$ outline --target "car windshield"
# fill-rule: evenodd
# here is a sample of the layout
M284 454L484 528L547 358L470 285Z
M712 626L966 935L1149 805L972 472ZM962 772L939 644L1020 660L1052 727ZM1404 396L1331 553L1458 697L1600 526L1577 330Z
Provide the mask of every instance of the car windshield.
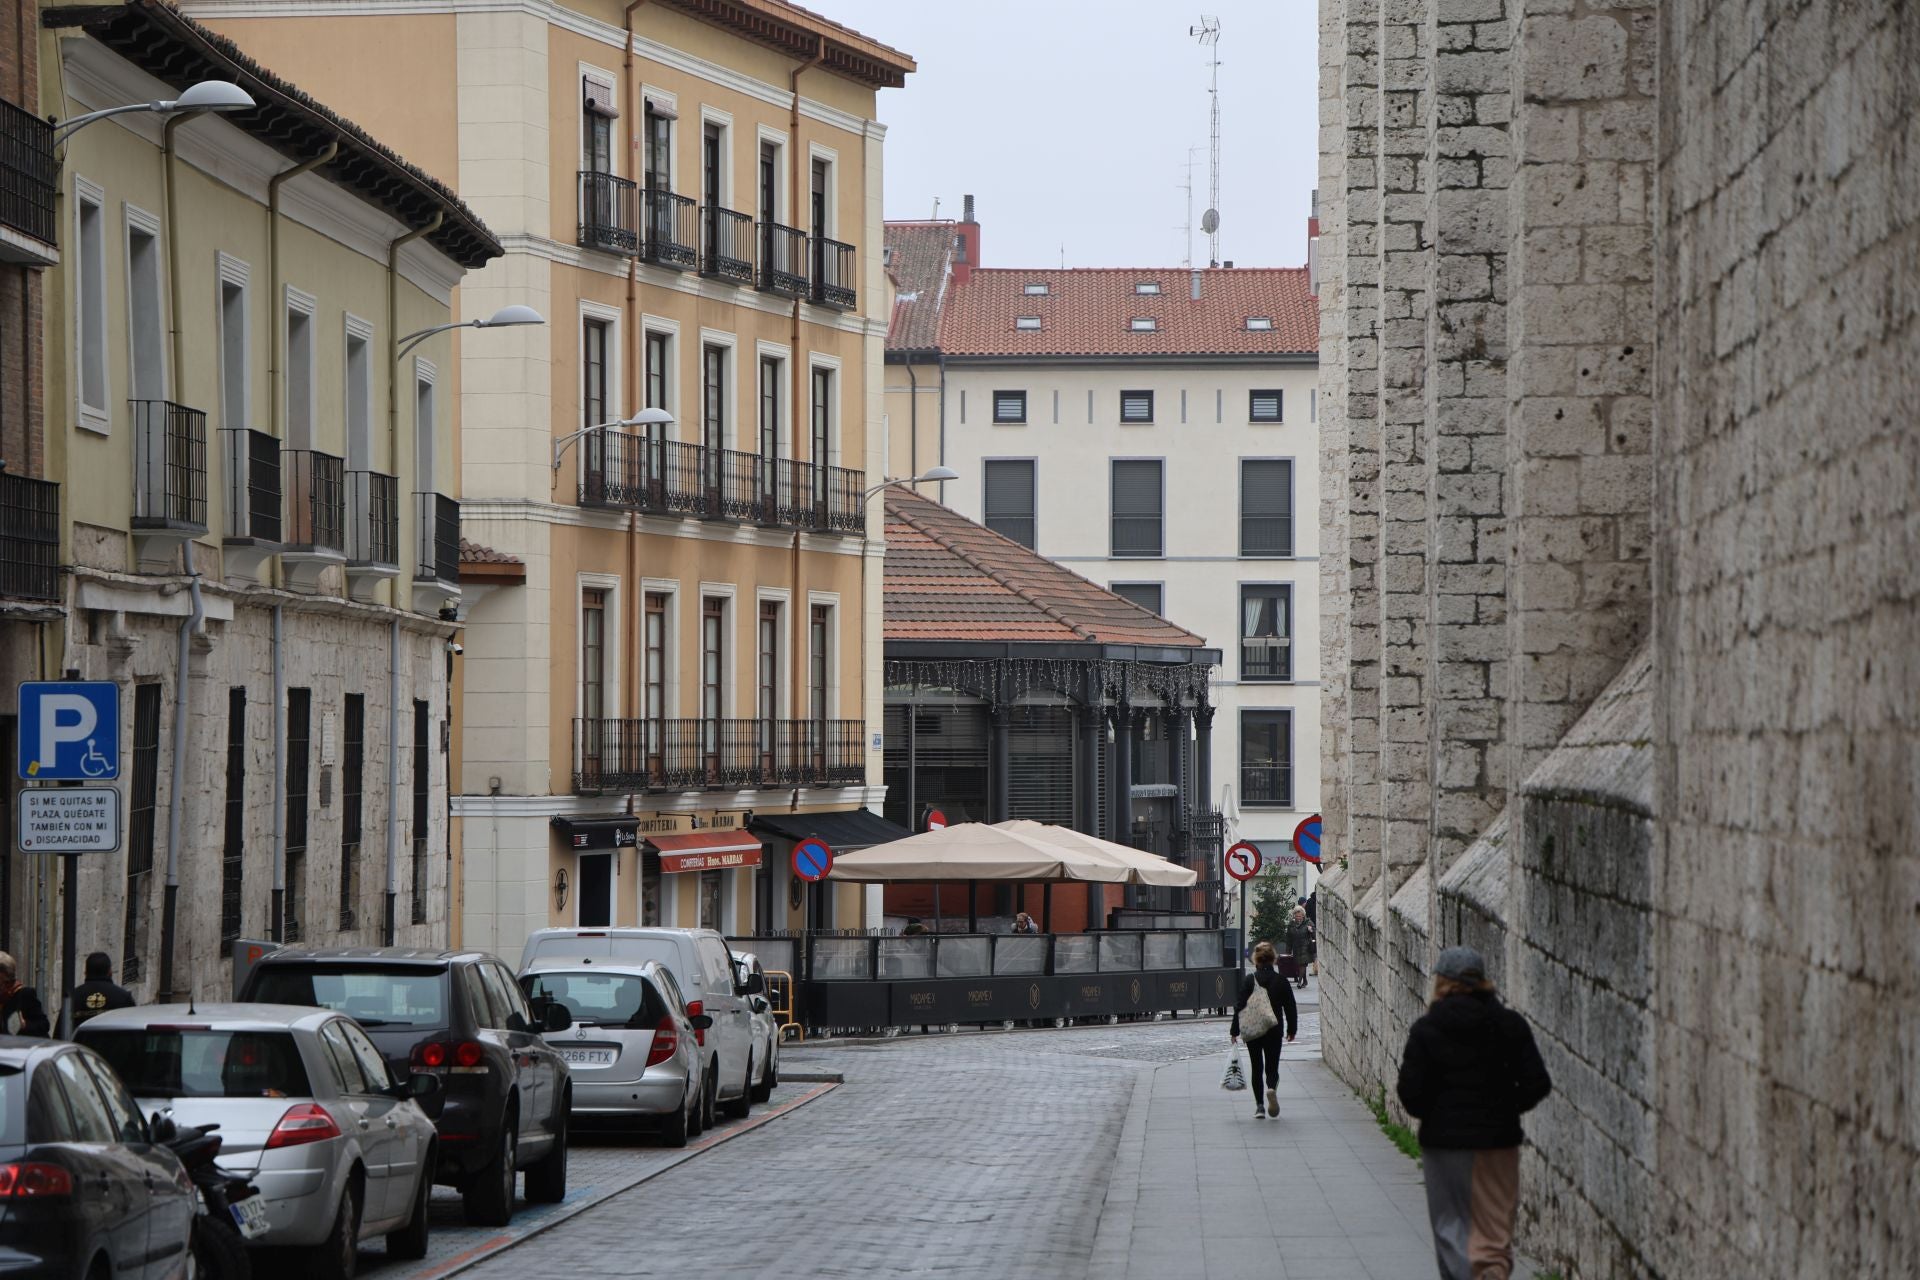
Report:
M136 1097L261 1098L305 1097L311 1094L307 1074L292 1033L284 1031L234 1031L124 1028L81 1030L80 1040L104 1058Z
M528 953L526 960L542 958L568 960L575 958L612 959L637 964L652 960L673 967L679 962L679 949L676 942L667 938L599 935L577 937L557 936L539 940Z
M385 969L364 965L288 964L262 965L248 994L249 1001L325 1007L348 1015L368 1028L403 1026L440 1027L447 1025L447 970L414 966Z
M664 1003L651 984L642 977L601 972L548 972L526 975L520 981L530 1003L538 1010L546 1001L556 1002L567 1008L575 1024L652 1030L665 1014Z

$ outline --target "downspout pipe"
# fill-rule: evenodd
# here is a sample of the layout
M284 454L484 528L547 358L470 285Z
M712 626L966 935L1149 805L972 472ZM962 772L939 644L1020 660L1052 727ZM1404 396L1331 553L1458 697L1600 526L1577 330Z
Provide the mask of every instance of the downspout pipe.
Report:
M805 682L799 676L808 663L805 626L809 608L802 582L799 532L796 528L792 544L791 665L794 677L790 681L790 702L795 720L804 721L808 715L800 692ZM790 70L789 197L794 210L801 208L799 78L804 72L823 63L826 53L824 34L818 40L814 56ZM797 446L806 401L803 396L805 356L801 348L801 298L793 301L790 320L791 388L789 415L792 435ZM814 467L825 467L826 460L808 454ZM801 220L797 213L790 213L796 223ZM864 599L861 605L864 622Z
M627 521L626 576L628 599L622 612L635 624L622 627L625 715L631 722L641 715L641 624L644 619L644 599L640 590L637 547L640 513L629 510ZM645 344L640 325L637 298L638 258L629 258L625 286L623 342L628 348L622 363L626 412L630 415L641 406L641 364L645 356ZM631 0L624 10L623 79L628 96L629 172L637 180L637 159L643 117L640 90L634 67L634 15L648 0ZM624 808L629 815L635 811L635 795L629 791Z
M183 567L187 576L191 607L178 632L175 689L176 696L170 775L168 837L157 997L162 1004L173 1000L174 955L179 881L179 855L185 824L185 777L190 713L191 649L194 637L204 632L206 614L194 554L194 542L190 538L183 543ZM177 394L182 384L182 363L180 349L181 310L174 138L177 128L198 113L186 113L169 119L163 130L163 174L166 228L169 259L169 299L171 339L171 389Z
M387 825L385 893L382 945L395 945L400 833L399 770L401 719L399 703L400 628L397 612L390 625L389 684L388 820ZM444 213L437 210L427 224L390 242L387 257L387 302L390 355L388 373L389 463L396 478L400 472L399 407L400 357L398 343L398 263L401 250L408 244L438 230L444 221ZM433 490L434 477L415 475L417 492ZM396 590L392 602L397 610L399 603ZM418 534L413 542L402 545L418 546Z

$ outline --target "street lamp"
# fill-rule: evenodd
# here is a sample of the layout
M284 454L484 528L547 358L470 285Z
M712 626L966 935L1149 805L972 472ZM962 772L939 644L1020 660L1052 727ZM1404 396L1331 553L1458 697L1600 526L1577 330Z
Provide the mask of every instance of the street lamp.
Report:
M648 407L628 418L593 425L565 435L555 442L553 458L553 471L557 475L562 463L563 454L568 447L589 435L616 428L635 427L649 427L670 425L674 420L671 414L660 408Z
M223 113L253 108L256 104L252 96L236 84L220 80L203 80L190 86L175 99L128 104L91 112L70 119L57 126L52 141L57 144L85 125L113 116L135 112L150 112L164 114L207 111Z
M886 480L865 490L859 499L862 505L875 494L884 489L895 486L949 481L958 479L960 473L952 467L939 465L918 476Z
M545 324L544 318L533 308L518 303L501 308L488 318L437 325L402 336L397 340L396 361L428 337L454 329L468 327L479 329Z

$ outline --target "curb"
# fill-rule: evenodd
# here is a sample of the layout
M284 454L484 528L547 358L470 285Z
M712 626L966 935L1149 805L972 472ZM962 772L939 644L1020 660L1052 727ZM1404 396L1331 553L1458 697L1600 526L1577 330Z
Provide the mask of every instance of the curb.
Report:
M1148 1026L1227 1022L1228 1016L1208 1013L1199 1013L1162 1022L1104 1023L1062 1027L1023 1027L1005 1028L995 1024L983 1025L963 1024L958 1032L947 1032L942 1023L939 1029L923 1034L906 1030L895 1036L874 1036L810 1039L800 1044L787 1046L783 1054L816 1049L831 1049L917 1043L949 1035L1018 1035L1038 1032L1113 1033L1132 1026ZM803 1078L783 1066L781 1072L782 1080Z
M782 1070L781 1076L782 1082L840 1084L845 1082L844 1072L827 1070L795 1071Z

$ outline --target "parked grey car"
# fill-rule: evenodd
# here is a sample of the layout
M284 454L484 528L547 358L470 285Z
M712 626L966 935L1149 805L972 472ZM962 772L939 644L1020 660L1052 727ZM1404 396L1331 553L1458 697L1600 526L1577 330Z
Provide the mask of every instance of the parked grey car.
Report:
M311 1275L338 1280L354 1275L359 1242L385 1234L389 1255L416 1259L426 1255L429 1229L428 1205L437 1146L434 1127L412 1098L439 1087L434 1076L417 1076L396 1085L372 1040L350 1018L329 1010L268 1004L150 1005L101 1013L79 1028L75 1037L106 1060L146 1110L168 1108L180 1125L219 1124L222 1164L251 1178L265 1201L270 1229L254 1246L305 1246Z
M732 953L738 974L738 984L750 993L746 996L753 1034L753 1061L758 1065L751 1092L753 1102L767 1102L778 1082L778 1062L782 1030L774 1014L769 997L771 993L764 969L756 954L748 953Z
M637 1120L658 1124L666 1145L680 1147L699 1131L705 1084L697 1034L712 1025L709 1014L688 1014L684 998L670 970L659 962L597 963L554 959L535 961L519 982L537 1018L549 1003L561 1004L571 1013L571 1030L547 1036L549 1045L568 1063L573 1083L571 1114L575 1122L612 1126Z

